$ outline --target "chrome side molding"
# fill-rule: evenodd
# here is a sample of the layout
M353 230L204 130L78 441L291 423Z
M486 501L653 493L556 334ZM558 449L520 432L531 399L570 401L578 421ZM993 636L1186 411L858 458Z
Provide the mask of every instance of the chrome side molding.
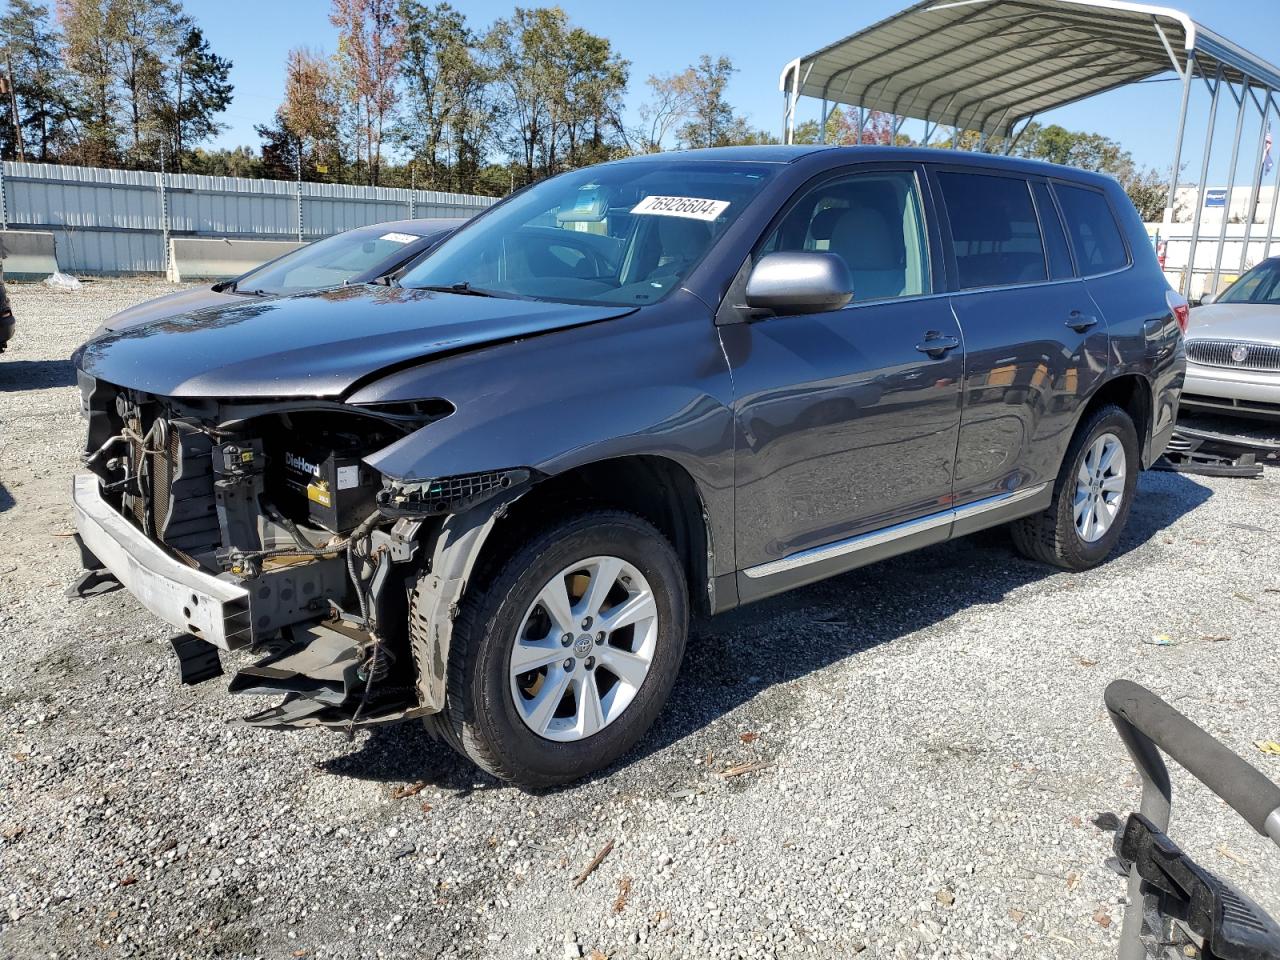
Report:
M815 563L833 559L924 532L1032 498L1049 487L1049 483L1041 483L928 515L856 536L798 552L779 559L745 569L742 573L753 579L763 578Z

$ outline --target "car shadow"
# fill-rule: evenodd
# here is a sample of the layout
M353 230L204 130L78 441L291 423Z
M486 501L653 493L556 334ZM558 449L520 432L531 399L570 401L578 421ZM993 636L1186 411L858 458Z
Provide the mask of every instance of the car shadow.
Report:
M1065 572L1023 558L1014 551L1006 529L997 528L890 559L694 623L680 675L665 709L641 742L620 760L587 779L596 781L665 749L710 724L765 691L942 622L969 607L998 602L1015 589ZM327 773L383 781L418 781L465 792L503 785L430 738L414 723L376 729L354 751L321 764ZM1191 478L1177 473L1143 473L1140 492L1113 560L1139 547L1211 497L1213 491Z
M12 508L16 503L15 499L5 486L2 480L0 480L0 514Z
M73 386L77 383L74 366L70 360L8 360L0 357L0 392L12 392L35 389Z

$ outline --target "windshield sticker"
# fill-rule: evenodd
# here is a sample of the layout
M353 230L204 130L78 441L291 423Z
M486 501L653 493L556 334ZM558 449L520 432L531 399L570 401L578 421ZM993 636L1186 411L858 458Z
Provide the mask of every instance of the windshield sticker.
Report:
M413 235L396 232L390 232L382 235L379 239L404 244L412 243L420 238Z
M654 215L680 217L706 221L715 221L730 205L729 201L684 197L654 195L645 198L629 212L638 215Z

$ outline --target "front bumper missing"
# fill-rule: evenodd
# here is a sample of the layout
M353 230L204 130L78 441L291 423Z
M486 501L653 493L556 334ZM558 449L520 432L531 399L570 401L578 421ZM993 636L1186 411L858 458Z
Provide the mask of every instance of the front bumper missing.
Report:
M1175 430L1162 458L1154 465L1154 469L1207 476L1255 478L1262 476L1264 465L1280 466L1280 443L1200 430L1179 425Z
M232 650L249 644L252 631L250 594L238 584L189 567L163 550L129 522L100 496L98 477L82 473L73 479L72 499L76 526L83 544L121 584L155 616L183 632L191 634L222 649Z

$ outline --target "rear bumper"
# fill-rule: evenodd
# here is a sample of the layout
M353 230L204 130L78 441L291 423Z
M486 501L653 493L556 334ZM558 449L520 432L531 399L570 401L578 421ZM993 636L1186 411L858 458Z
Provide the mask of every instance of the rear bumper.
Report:
M252 634L249 592L235 583L190 567L170 555L119 514L101 497L97 477L82 473L73 479L73 507L76 526L85 548L155 616L178 629L228 651L247 644Z

